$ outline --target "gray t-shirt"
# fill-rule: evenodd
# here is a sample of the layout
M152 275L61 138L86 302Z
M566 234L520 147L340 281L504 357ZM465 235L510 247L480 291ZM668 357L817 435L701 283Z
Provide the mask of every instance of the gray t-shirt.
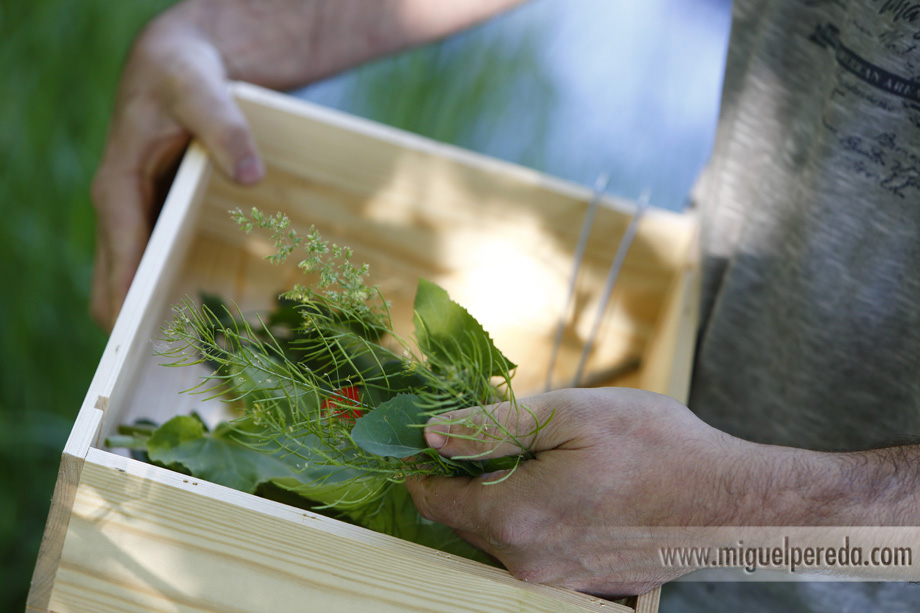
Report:
M903 0L735 0L719 130L712 161L694 193L702 218L705 268L703 314L690 406L702 419L722 430L751 441L825 450L856 450L920 434L920 52L920 2ZM920 610L920 586L815 584L699 585L666 588L663 610L887 610ZM735 595L755 596L758 605L736 606Z

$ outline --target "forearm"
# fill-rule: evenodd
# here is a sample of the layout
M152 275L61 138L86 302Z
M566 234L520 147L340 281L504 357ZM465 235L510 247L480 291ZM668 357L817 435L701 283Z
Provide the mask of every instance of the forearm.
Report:
M907 526L920 524L920 445L910 445L847 453L823 453L804 450L759 445L761 453L751 453L748 467L732 480L729 494L737 493L739 515L744 517L743 523L748 525L851 526Z
M146 39L162 44L163 37L148 35L162 29L202 38L220 54L230 79L243 80L278 89L293 88L333 74L371 59L438 39L463 29L519 4L524 0L466 0L462 2L418 0L187 0L152 21L141 43Z

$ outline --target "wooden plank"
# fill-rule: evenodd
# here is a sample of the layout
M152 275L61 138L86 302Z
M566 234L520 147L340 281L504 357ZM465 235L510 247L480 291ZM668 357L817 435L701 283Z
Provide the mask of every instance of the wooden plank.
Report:
M664 309L658 329L644 357L645 364L639 384L641 388L669 395L684 403L688 401L690 382L699 318L700 282L698 245L695 239L689 247L684 268L676 275Z
M59 565L82 467L83 459L67 454L63 454L48 516L30 586L26 607L28 611L47 611Z
M98 431L102 416L102 411L91 407L83 407L68 438L62 457L43 536L27 599L27 609L39 611L47 610L59 563L85 456Z
M542 173L299 100L246 84L238 84L234 92L254 131L267 165L300 182L272 180L247 191L266 203L284 201L313 210L318 204L328 209L327 215L344 206L364 208L368 216L393 225L407 225L406 213L425 214L433 212L447 223L512 225L521 214L538 220L573 247L579 232L578 222L593 194L588 189ZM682 241L675 241L674 227L687 223L682 215L654 208L648 213L633 248L637 260L673 271L684 254ZM622 233L636 207L622 200L606 199L594 227L600 239L589 245L588 255L596 254L609 261L609 242ZM291 189L314 191L314 200L299 203L288 197ZM217 189L234 186L218 180Z
M89 388L88 397L93 399L104 413L100 434L111 430L120 418L117 406L124 391L133 384L140 357L149 354L149 345L153 330L159 325L157 315L161 312L165 298L162 288L169 287L179 268L194 232L198 204L206 189L211 171L211 164L204 149L193 142L184 158L154 229L120 313Z
M47 611L54 583L60 562L62 549L69 524L83 461L68 454L63 454L49 512L30 586L27 602L27 611Z
M351 189L364 180L358 158L373 159L376 166L365 177L384 176L383 184L401 178L391 177L391 162L379 163L376 158L404 151L412 151L422 154L425 158L445 161L448 166L465 167L475 172L491 175L499 182L508 183L565 198L587 202L592 193L584 187L531 169L427 138L396 128L308 102L243 82L233 83L233 92L260 142L269 149L262 154L298 174L315 171L309 168L329 157L329 152L313 144L304 147L303 137L316 137L322 134L336 134L345 141L336 141L332 147L340 161L329 177L342 176L342 183ZM421 169L405 168L406 176L413 180L424 179L418 184L427 187L424 175L430 168L425 166ZM622 200L605 199L606 206L627 210L632 208ZM374 151L363 149L368 144ZM372 180L376 186L382 181Z
M635 608L635 613L657 613L660 602L661 589L660 587L638 596Z
M625 607L572 591L516 581L506 572L296 509L98 450L91 449L83 470L50 606L59 611L174 611L197 610L254 611L312 610L323 611L365 610L383 613L389 611L632 611Z

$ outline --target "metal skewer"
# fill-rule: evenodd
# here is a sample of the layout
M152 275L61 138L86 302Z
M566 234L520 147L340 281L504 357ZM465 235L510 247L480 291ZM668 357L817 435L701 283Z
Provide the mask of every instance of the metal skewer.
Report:
M585 365L592 350L595 339L614 288L618 279L623 263L636 234L639 222L649 206L650 195L648 190L644 190L641 195L635 212L619 244L608 274L602 295L601 301L596 312L595 319L583 349L579 363L571 383L571 387L578 387L582 379Z
M588 240L597 209L609 183L609 174L602 173L596 178L593 194L588 206L576 246L572 269L570 273L566 299L559 317L546 376L545 391L551 391L553 373L559 349L561 345L565 326L565 320L574 296L578 274L585 253Z

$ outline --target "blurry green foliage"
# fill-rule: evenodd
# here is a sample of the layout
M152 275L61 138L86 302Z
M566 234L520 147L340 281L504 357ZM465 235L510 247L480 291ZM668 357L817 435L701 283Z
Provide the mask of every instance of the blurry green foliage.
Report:
M105 335L91 323L87 310L94 238L94 219L88 193L91 178L102 147L120 67L133 36L149 17L171 3L165 0L114 2L110 0L0 0L0 216L0 361L0 596L0 611L22 610L47 513L63 446L104 346Z
M134 35L149 17L172 4L172 0L0 0L0 216L0 357L0 611L22 610L50 501L61 451L104 346L105 335L92 324L87 312L94 239L94 219L88 190L102 147L120 68ZM535 41L526 33L509 45L473 34L362 68L350 87L346 107L355 112L445 141L476 148L499 122L522 121L524 135L511 158L539 167L532 151L538 151L553 91L532 52ZM520 111L521 86L526 90L527 112Z

